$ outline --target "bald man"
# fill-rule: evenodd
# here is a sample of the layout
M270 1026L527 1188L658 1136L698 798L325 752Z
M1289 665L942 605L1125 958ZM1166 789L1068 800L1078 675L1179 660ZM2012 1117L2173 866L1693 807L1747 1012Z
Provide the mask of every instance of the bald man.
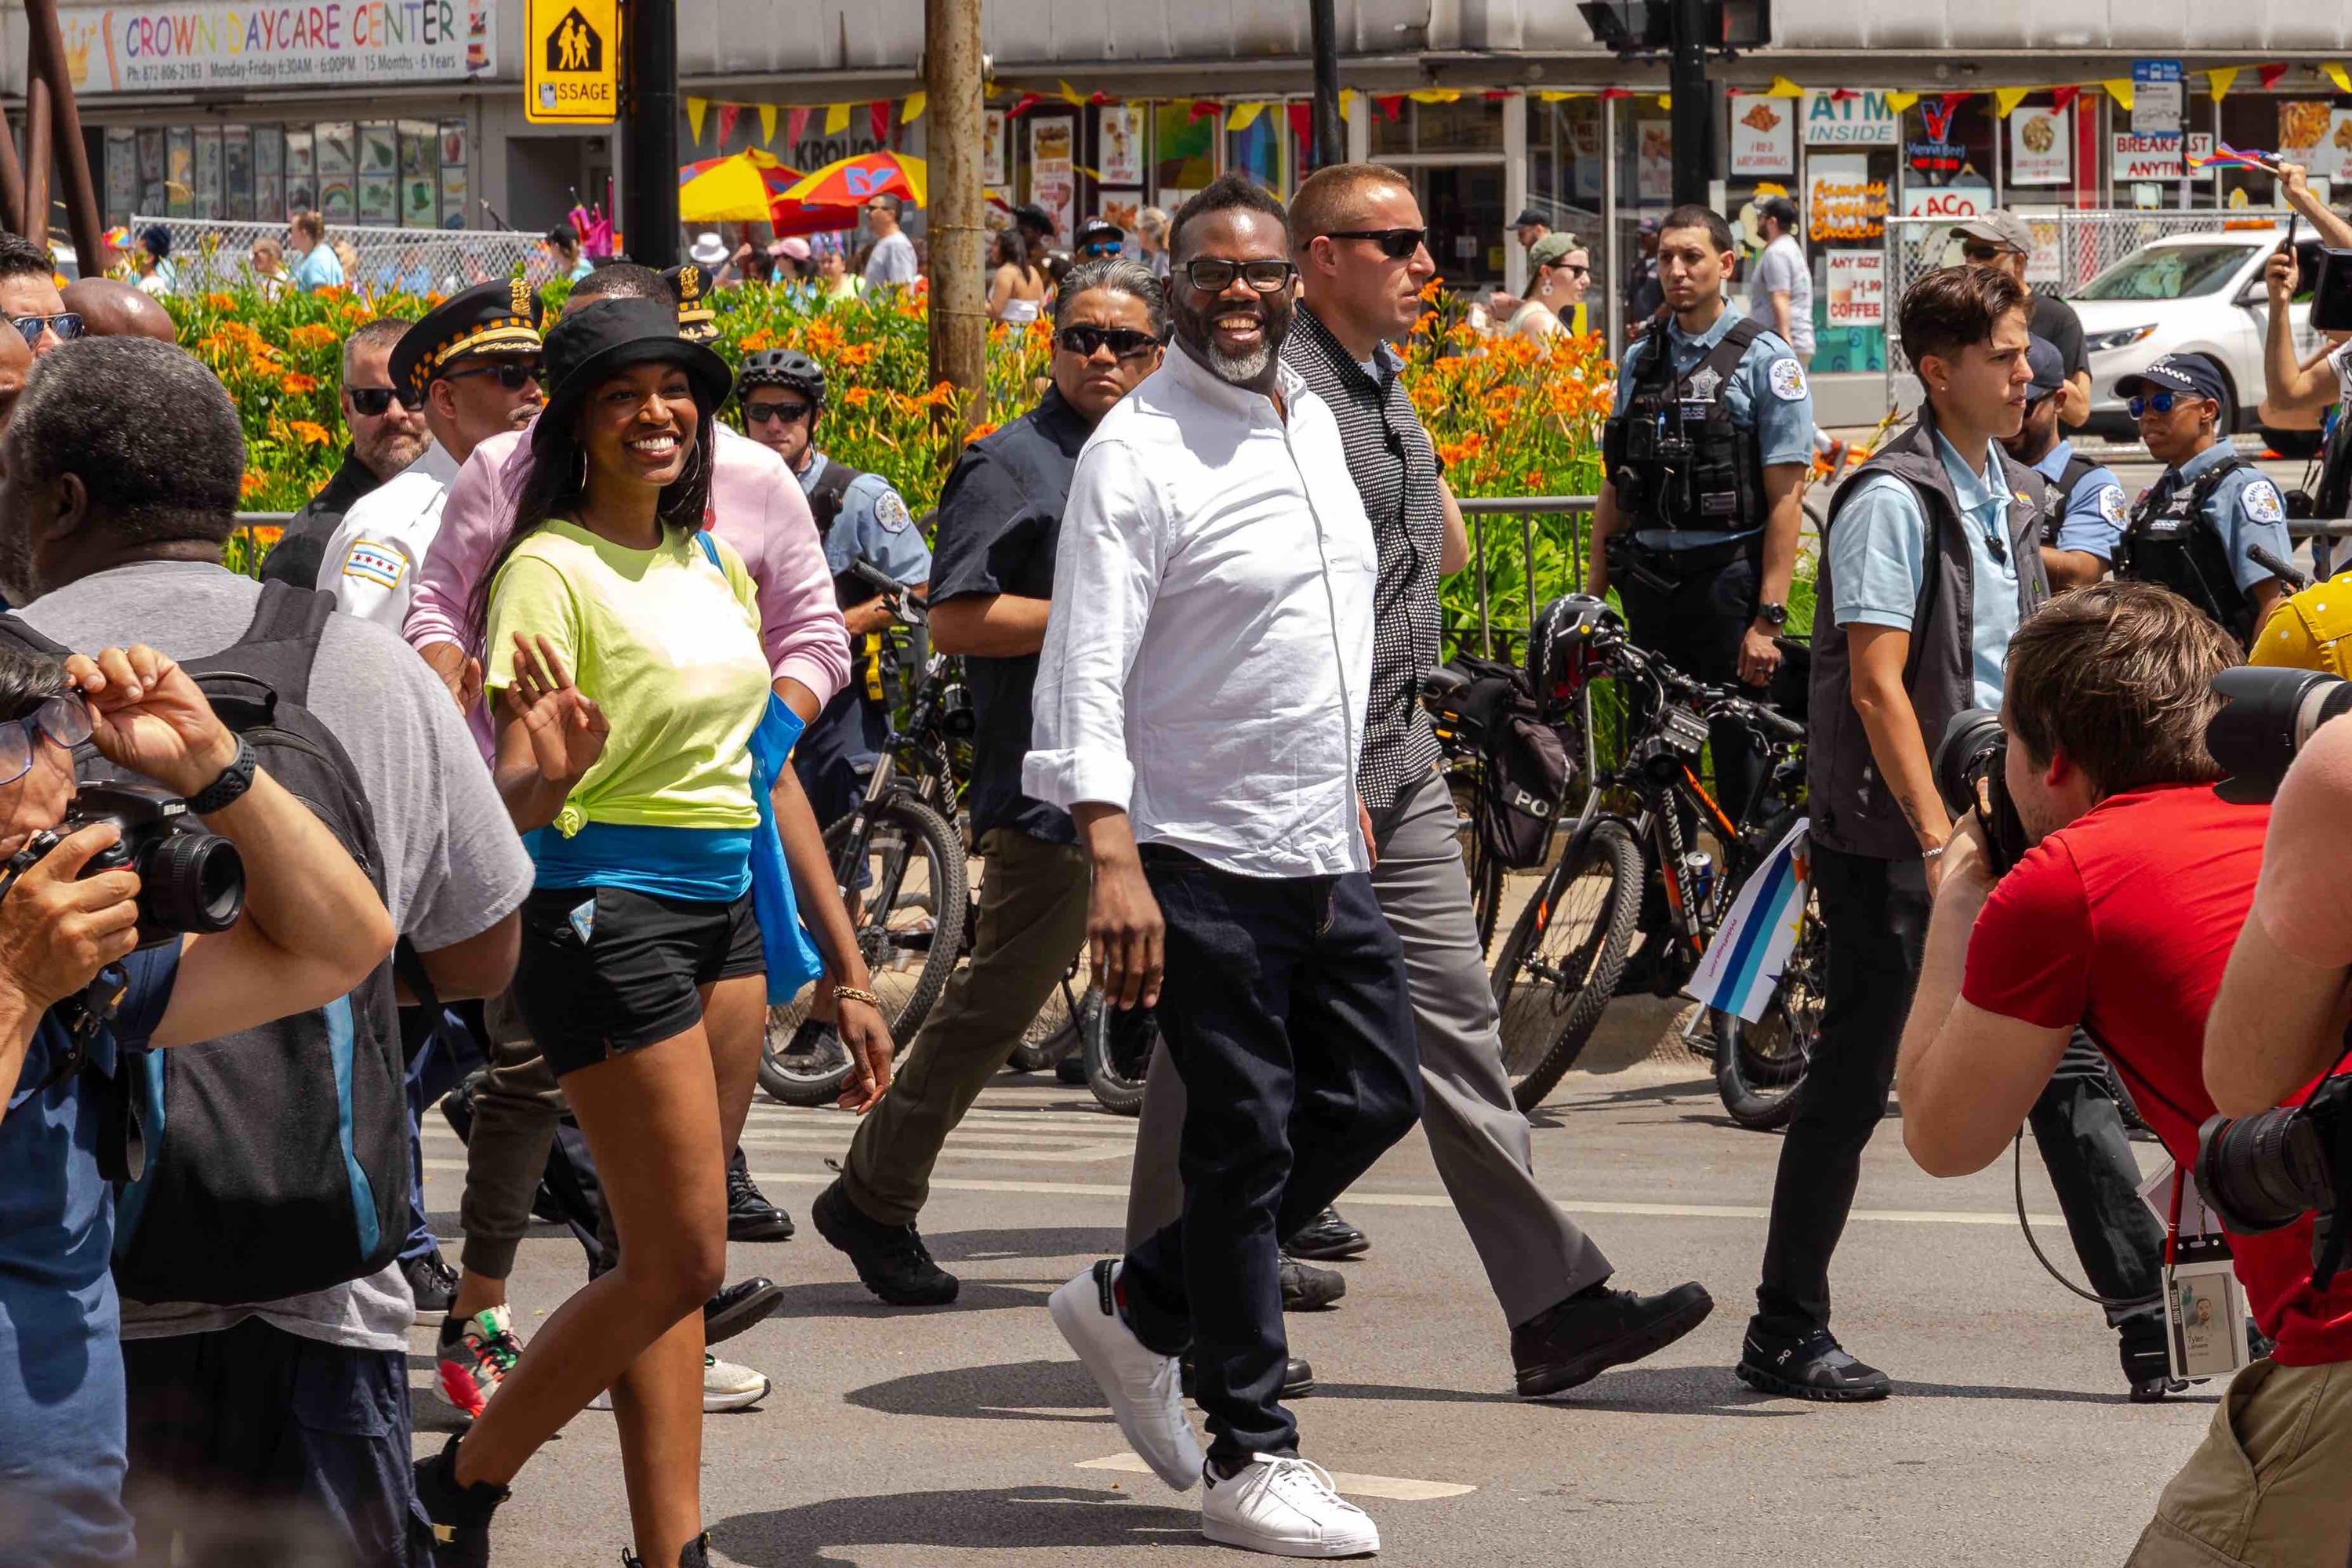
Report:
M167 343L176 343L176 328L165 309L153 298L133 285L109 278L86 278L67 285L62 295L66 309L81 316L87 334L98 336L149 336Z

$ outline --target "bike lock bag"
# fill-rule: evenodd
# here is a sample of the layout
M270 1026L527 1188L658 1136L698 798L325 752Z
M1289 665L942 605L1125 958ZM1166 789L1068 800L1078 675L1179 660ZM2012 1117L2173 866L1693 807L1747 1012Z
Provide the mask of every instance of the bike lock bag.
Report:
M1475 822L1485 853L1507 868L1528 868L1542 865L1547 858L1549 838L1569 781L1570 763L1559 732L1524 713L1504 714L1488 729L1484 752L1484 778L1476 796Z

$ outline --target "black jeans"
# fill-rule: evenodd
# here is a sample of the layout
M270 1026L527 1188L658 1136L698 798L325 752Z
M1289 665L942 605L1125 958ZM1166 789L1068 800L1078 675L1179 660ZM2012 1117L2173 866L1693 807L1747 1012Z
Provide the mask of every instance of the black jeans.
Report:
M1799 1108L1786 1132L1778 1169L1759 1299L1758 1327L1797 1336L1829 1325L1828 1268L1853 1204L1862 1153L1886 1111L1898 1047L1922 959L1931 904L1921 860L1893 861L1842 852L1816 843L1811 849L1813 883L1830 945L1819 1039L1801 1089Z
M1418 1120L1422 1103L1414 1027L1399 942L1381 913L1366 874L1264 879L1221 871L1192 857L1154 846L1144 848L1145 868L1166 922L1166 970L1157 1014L1166 1047L1188 1093L1178 1164L1185 1184L1183 1215L1129 1251L1122 1277L1128 1321L1143 1343L1164 1355L1194 1351L1197 1400L1206 1415L1213 1458L1228 1464L1296 1447L1296 1422L1278 1402L1287 1352L1280 1300L1278 1241L1331 1203Z
M1759 595L1760 556L1749 554L1684 578L1669 591L1655 590L1630 571L1612 570L1612 578L1626 616L1628 628L1638 647L1660 655L1680 673L1706 684L1740 689L1760 702L1768 695L1764 687L1744 687L1738 678L1738 658L1744 634L1753 621ZM1747 731L1736 723L1719 721L1710 725L1710 745L1718 804L1737 823L1749 805L1767 772L1765 759ZM1639 559L1645 567L1654 566L1660 557L1645 554Z
M2160 1286L2164 1236L2162 1227L2137 1194L2140 1179L2106 1060L2084 1032L2077 1029L2053 1077L2030 1113L2029 1121L2080 1260L2094 1291L2111 1300L2158 1298L2138 1308L2106 1308L2110 1327L2140 1317L2162 1318Z

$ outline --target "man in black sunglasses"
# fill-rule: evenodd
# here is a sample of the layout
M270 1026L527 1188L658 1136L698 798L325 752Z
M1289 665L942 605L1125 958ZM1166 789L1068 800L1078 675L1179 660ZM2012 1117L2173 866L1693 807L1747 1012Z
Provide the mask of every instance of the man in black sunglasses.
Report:
M539 385L541 303L536 294L520 281L500 279L463 290L429 312L402 336L390 355L391 378L401 401L421 408L433 439L405 469L352 506L326 547L316 586L335 595L340 608L400 632L409 605L415 571L439 532L442 510L458 470L481 440L528 425L543 401Z
M290 521L264 562L260 576L306 589L316 585L327 544L352 505L414 463L431 440L421 407L411 408L396 397L389 366L391 353L413 321L405 317L385 316L362 324L345 340L341 353L341 412L351 437L337 470Z

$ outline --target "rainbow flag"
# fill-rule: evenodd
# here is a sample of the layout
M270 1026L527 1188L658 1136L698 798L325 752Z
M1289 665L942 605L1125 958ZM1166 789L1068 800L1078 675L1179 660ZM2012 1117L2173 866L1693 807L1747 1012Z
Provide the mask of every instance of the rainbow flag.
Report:
M1809 891L1810 868L1804 821L1798 822L1742 886L1729 912L1706 950L1685 992L1706 1007L1735 1015L1752 1024L1761 1019L1800 932Z
M2249 152L2234 149L2226 143L2217 142L2213 153L2208 155L2189 157L2187 162L2189 168L2200 170L2210 168L2242 168L2271 171L2273 154L2261 152Z

